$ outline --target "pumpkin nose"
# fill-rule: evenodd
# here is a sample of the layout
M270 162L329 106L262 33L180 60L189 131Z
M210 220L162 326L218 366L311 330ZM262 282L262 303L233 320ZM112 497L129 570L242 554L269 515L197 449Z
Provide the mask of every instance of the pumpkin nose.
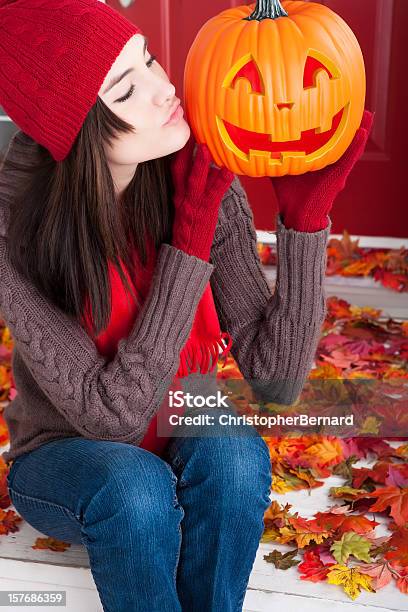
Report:
M291 109L293 107L294 103L279 103L276 105L279 111L280 110L283 108L287 108Z

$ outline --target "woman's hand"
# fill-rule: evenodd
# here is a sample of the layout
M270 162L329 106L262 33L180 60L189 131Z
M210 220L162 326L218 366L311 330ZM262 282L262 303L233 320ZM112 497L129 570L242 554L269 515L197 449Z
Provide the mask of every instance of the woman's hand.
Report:
M353 167L364 151L372 126L375 114L365 109L361 124L348 148L338 161L318 171L311 171L302 175L288 175L280 177L271 177L278 201L278 207L285 227L306 232L315 232L328 227L328 216L337 195L345 186L347 178Z
M175 153L171 163L171 167L175 192L174 197L175 213L172 244L187 253L208 261L218 218L219 208L222 198L234 178L234 174L225 167L220 169L214 165L210 167L212 160L211 154L206 144L199 144L194 159L193 154L195 141L191 133L189 140L183 148Z

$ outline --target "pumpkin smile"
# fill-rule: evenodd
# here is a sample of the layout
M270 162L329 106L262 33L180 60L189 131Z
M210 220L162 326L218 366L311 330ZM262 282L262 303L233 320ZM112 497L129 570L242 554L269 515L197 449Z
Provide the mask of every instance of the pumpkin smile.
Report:
M271 158L279 158L283 152L292 152L296 153L301 152L307 155L317 151L324 146L330 140L337 130L340 124L345 108L343 108L333 117L331 129L318 133L319 128L314 128L307 130L301 132L301 138L297 140L287 141L272 141L272 135L265 133L260 133L244 129L225 120L220 120L217 116L217 123L221 121L229 137L231 143L238 149L240 153L247 156L260 154L265 156L265 152L269 152Z

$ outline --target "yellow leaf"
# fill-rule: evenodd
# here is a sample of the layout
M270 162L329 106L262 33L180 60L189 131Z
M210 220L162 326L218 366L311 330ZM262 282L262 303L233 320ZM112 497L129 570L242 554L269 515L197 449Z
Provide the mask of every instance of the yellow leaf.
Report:
M310 446L308 448L306 452L307 455L313 455L319 458L319 463L322 465L329 465L334 462L338 461L339 457L342 457L343 451L338 439L330 439L322 437L321 441Z
M287 527L284 527L280 528L280 533L279 537L278 542L284 544L293 540L295 540L296 536L297 536L297 532Z
M285 480L274 475L272 477L272 490L278 493L285 493L293 489L287 484Z
M323 543L325 539L326 539L330 536L330 532L321 532L317 533L298 533L296 536L296 541L299 548L303 548L309 544L313 540L318 544Z
M381 314L381 309L375 309L371 307L367 306L362 307L354 305L350 305L350 311L354 317L358 318L362 318L364 314L368 315L371 318L378 319Z
M328 583L342 586L344 590L351 599L356 599L359 595L362 588L370 592L375 592L375 589L371 585L372 577L361 573L354 568L348 568L347 566L336 564L331 567L326 579Z
M340 498L340 497L349 500L358 499L361 493L366 495L367 491L363 489L358 489L345 485L347 486L331 487L329 493L331 497Z
M361 427L359 431L359 434L378 434L379 430L380 423L379 419L373 416L367 416L364 420Z

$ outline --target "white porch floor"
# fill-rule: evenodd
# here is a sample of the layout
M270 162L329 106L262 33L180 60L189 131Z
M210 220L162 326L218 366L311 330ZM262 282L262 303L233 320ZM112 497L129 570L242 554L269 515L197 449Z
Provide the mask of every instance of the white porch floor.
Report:
M23 521L19 532L0 537L0 590L62 590L66 591L66 612L103 612L96 588L91 574L87 552L83 546L71 546L65 553L31 549L36 537L45 537ZM244 612L268 612L283 609L287 612L322 612L367 612L408 611L408 596L401 593L393 583L374 593L363 592L354 602L337 586L300 580L297 567L284 571L275 569L274 565L266 562L262 557L275 548L285 551L291 547L274 543L260 544L249 583L244 603ZM326 296L335 295L357 305L382 308L385 316L401 319L408 319L408 300L406 295L387 290L370 278L358 279L346 279L342 277L328 277L325 286ZM297 491L281 495L273 492L271 497L283 505L286 501L292 504L291 510L306 518L311 516L318 510L323 511L335 502L327 496L330 487L342 484L343 479L335 475L324 481L324 485L309 492ZM408 240L364 237L360 242L361 246L376 246L396 248L408 245ZM265 274L273 287L275 278L275 268L268 268ZM259 239L274 242L274 235L258 232ZM385 526L380 525L375 529L378 536L390 534ZM50 607L37 606L35 612L48 612ZM28 608L12 606L12 610L25 612ZM369 466L371 462L361 461L355 467ZM398 446L402 442L392 442L392 446ZM376 520L381 522L381 517L376 514Z
M36 538L45 536L24 522L20 526L20 532L0 537L0 590L66 590L66 612L104 612L89 567L89 560L85 547L74 545L64 552L54 552L46 550L35 550L31 548ZM297 612L300 606L304 612L327 612L328 608L333 612L379 612L408 610L408 596L401 593L393 583L374 593L363 592L354 602L338 586L300 580L296 566L285 571L275 569L274 565L265 561L262 557L275 548L283 551L290 550L290 546L271 543L260 543L244 602L244 612L270 612L284 607L286 612ZM309 518L318 510L324 511L335 502L327 496L331 486L339 486L343 481L342 477L332 476L324 481L324 485L309 492L302 490L281 495L273 492L271 498L282 504L288 502L292 504L291 512L298 512L302 517ZM376 535L381 536L391 534L382 523L376 527ZM370 461L360 460L354 467L370 466ZM41 612L49 611L50 607L37 606L34 610ZM13 606L13 610L25 612L27 608ZM397 446L402 442L392 441L390 445ZM381 516L375 514L376 521L382 522Z

